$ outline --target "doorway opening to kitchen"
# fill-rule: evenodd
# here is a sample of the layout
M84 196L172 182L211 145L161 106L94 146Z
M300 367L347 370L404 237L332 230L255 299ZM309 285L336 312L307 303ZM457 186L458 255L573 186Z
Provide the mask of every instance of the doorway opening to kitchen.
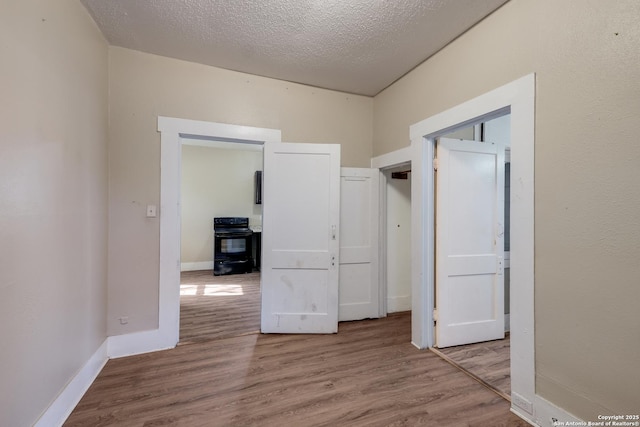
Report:
M263 155L263 145L258 143L192 139L183 138L181 146L180 225L180 344L245 335L260 332L260 276L262 213L261 194Z

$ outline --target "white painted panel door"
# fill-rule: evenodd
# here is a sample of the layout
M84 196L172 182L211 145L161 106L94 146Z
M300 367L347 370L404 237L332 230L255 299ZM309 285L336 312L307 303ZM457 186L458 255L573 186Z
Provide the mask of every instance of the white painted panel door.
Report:
M448 139L441 138L437 143L436 204L436 346L440 348L504 338L503 220L504 216L504 149L493 143Z
M337 333L338 314L339 244L340 163L340 146L335 144L266 143L264 147L263 200L263 230L262 234L263 254L261 269L261 291L262 303L261 330L265 333Z
M340 228L341 226L340 245L339 280L339 321L346 321L379 317L378 242L379 223L378 225L379 174L377 170L362 168L341 168L341 177Z

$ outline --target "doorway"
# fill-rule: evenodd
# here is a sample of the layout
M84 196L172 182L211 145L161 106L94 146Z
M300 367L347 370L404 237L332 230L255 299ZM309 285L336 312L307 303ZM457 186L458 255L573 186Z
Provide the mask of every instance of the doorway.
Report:
M160 133L161 153L161 179L160 252L159 287L159 320L158 329L129 335L114 341L129 354L153 351L175 347L179 338L179 320L180 312L179 303L180 261L180 210L181 146L185 139L191 140L254 143L281 149L286 145L304 152L329 148L328 144L281 144L281 132L278 130L165 117L158 117L158 129ZM337 169L337 178L335 187L339 187L339 162ZM305 170L301 177L314 178ZM330 194L339 194L334 187ZM262 300L264 304L264 290Z
M381 170L385 178L385 202L382 228L385 235L386 250L386 313L406 312L411 310L411 163L405 163L400 165Z
M179 340L182 344L256 333L260 331L260 275L257 254L252 254L237 272L243 274L221 274L220 263L214 264L220 243L216 240L214 218L223 217L246 218L251 232L246 231L240 242L245 250L249 251L259 245L261 232L262 214L261 204L255 203L256 171L263 170L262 145L237 142L199 140L183 138L182 143L180 205L181 209L180 324Z
M434 281L435 213L432 201L434 194L433 160L436 138L458 129L506 115L511 113L511 173L512 187L511 220L518 227L511 227L511 283L518 283L511 290L510 300L511 318L511 384L512 410L525 419L532 419L536 403L534 342L535 330L533 305L534 295L534 153L535 74L530 74L415 124L410 127L414 163L412 167L412 227L415 237L412 241L412 252L419 261L412 268L412 286L413 306L412 341L419 348L433 347L435 342L433 329L434 313Z
M164 117L158 117L158 129L161 134L161 189L159 297L159 326L157 330L143 333L136 336L136 352L156 350L175 347L179 339L180 309L180 258L181 173L182 145L185 139L197 141L258 144L281 141L281 132L277 130Z
M411 274L413 258L411 252L412 203L411 194L412 176L411 172L412 154L410 147L401 149L372 158L371 163L372 169L377 170L379 181L380 206L379 211L379 270L378 274L380 278L379 292L380 298L380 316L384 317L389 313L407 311L412 311L413 306L412 295L412 278ZM412 313L412 329L416 326Z
M451 271L437 273L434 300L437 306L451 300L461 313L439 316L434 325L437 350L433 347L434 352L507 400L511 400L510 362L509 307L510 267L509 263L510 157L510 114L445 135L437 140L438 163L436 179L436 272L440 266ZM490 265L470 267L469 262L490 258ZM454 242L459 231L464 242ZM450 265L452 260L466 263L456 266ZM456 293L459 287L465 288L464 294ZM457 329L451 335L445 332L450 328ZM442 340L438 339L441 334L447 335ZM457 322L462 318L466 321L462 324ZM480 255L468 255L480 251ZM456 272L460 267L466 271ZM447 216L438 221L440 215ZM458 230L447 231L451 227ZM474 295L470 300L466 295ZM440 246L448 242L449 246Z

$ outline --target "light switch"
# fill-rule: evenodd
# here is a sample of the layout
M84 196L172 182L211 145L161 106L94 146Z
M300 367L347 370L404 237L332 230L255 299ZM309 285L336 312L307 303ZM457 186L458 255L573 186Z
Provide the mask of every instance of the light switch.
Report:
M157 209L156 205L147 205L146 216L149 218L155 218L157 215Z

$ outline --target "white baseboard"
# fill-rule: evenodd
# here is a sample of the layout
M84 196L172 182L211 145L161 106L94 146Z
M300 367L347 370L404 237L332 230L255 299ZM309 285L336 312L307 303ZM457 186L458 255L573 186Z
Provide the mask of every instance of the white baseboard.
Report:
M411 296L398 296L396 297L387 297L387 313L392 313L397 312L408 311L412 309L411 302Z
M187 262L181 263L181 271L192 271L209 270L213 270L213 261L206 261L202 262Z
M558 422L555 426L566 425L568 421L579 423L583 421L563 409L558 407L540 396L536 395L535 399L534 416L534 424L540 427L554 427L554 419Z
M504 328L505 332L511 331L510 330L510 314L505 314L504 317Z
M532 416L524 411L522 411L518 408L513 406L511 406L510 411L522 419L530 424L535 427L542 427L533 421Z
M107 349L108 348L107 339L103 343L90 358L76 375L70 381L34 425L36 427L43 427L62 426L71 413L95 379L101 371L108 360Z
M109 358L116 358L146 353L174 348L177 343L162 336L159 329L145 331L108 337L108 354Z
M147 331L123 335L108 337L89 359L78 373L73 377L34 425L34 427L43 427L62 426L71 413L103 368L109 359L167 349L175 347L176 343L162 336L159 329Z

